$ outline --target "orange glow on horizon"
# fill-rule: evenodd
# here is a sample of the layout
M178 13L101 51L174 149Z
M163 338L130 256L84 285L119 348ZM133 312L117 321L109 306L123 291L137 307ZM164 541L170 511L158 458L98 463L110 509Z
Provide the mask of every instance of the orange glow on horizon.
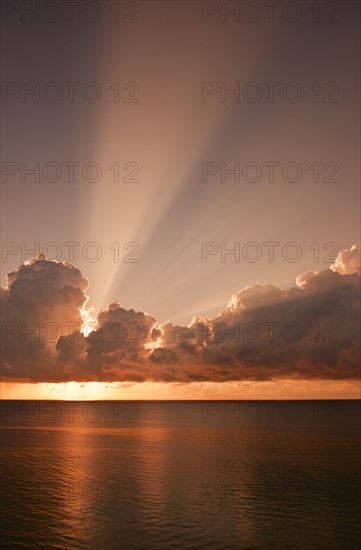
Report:
M294 380L277 380L270 382L236 382L218 383L206 382L202 383L182 384L176 383L172 384L148 382L140 383L123 382L119 383L90 382L86 383L72 382L54 384L50 383L39 383L39 384L4 382L0 384L1 399L77 400L211 400L262 400L357 399L361 398L361 387L358 381L335 381L314 380L310 381Z

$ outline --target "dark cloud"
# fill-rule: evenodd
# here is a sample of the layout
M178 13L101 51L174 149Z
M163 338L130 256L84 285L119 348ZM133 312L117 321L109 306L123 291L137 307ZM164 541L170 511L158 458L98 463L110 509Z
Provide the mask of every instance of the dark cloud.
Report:
M80 330L82 324L81 309L87 301L85 293L87 282L73 265L46 260L44 256L30 261L8 275L8 286L1 291L3 364L2 374L3 380L24 379L35 381L101 381L130 383L148 381L187 383L203 381L220 382L242 380L261 381L279 379L357 379L360 374L360 351L359 340L360 318L360 247L355 245L351 249L341 252L331 268L318 272L308 272L297 277L297 286L290 289L280 289L273 285L256 284L245 288L234 294L226 307L213 318L194 318L189 326L180 326L167 322L157 327L156 319L145 313L122 308L118 302L113 302L97 316L97 327L86 336ZM33 329L37 324L40 328L36 335L24 332L21 328ZM56 327L61 327L61 335L56 333Z
M7 287L2 289L1 296L2 338L2 378L22 378L34 381L56 381L64 379L63 370L57 359L56 342L63 332L72 333L76 327L80 329L83 323L80 311L87 299L84 293L87 287L87 280L83 278L80 271L71 264L50 261L42 255L20 266L18 270L10 272L7 277Z

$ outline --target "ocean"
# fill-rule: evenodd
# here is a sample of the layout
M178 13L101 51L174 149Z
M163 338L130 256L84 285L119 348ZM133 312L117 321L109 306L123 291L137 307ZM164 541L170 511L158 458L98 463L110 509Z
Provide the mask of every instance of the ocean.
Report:
M237 550L288 549L357 549L360 543L360 401L133 401L2 401L1 408L1 548L119 550L233 549Z

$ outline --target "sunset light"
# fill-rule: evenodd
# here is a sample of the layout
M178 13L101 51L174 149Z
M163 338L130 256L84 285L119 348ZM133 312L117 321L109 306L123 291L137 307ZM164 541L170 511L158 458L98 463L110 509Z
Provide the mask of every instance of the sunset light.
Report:
M361 406L360 77L360 3L353 0L2 0L0 10L1 34L1 160L0 539L2 548L38 550L351 550L359 547L359 497L361 453Z

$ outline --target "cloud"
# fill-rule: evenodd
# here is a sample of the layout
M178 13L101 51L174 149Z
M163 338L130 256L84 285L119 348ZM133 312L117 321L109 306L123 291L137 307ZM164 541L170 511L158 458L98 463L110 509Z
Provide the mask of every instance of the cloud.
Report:
M294 288L282 289L272 285L255 284L244 288L233 295L225 308L214 317L195 317L187 327L166 322L158 326L156 319L146 313L123 308L118 302L113 302L97 315L97 326L86 336L81 332L82 320L81 309L86 303L87 282L72 264L50 261L43 256L26 263L7 277L8 285L1 290L3 359L2 378L7 381L17 379L39 382L90 381L115 382L127 384L148 381L185 383L205 381L219 382L248 380L259 381L282 379L308 380L315 379L345 380L358 378L360 374L360 352L359 339L360 317L360 246L354 244L351 249L341 252L330 268L319 272L312 271L299 275Z
M80 311L88 299L85 294L88 283L79 270L69 263L63 263L47 260L43 254L37 258L30 260L19 267L18 271L12 271L7 276L7 287L1 289L2 337L2 378L23 378L35 381L59 381L64 379L62 366L57 361L56 343L63 331L74 331L75 327L81 328L83 322Z
M332 270L342 274L350 274L356 272L360 273L360 245L354 244L351 248L341 252L336 259L335 263L330 266Z
M136 312L132 309L128 310L123 308L116 302L112 302L106 311L102 311L98 314L97 321L99 326L86 337L82 336L82 341L80 336L74 347L75 361L71 355L67 356L68 371L71 375L73 380L82 380L86 371L87 380L144 382L146 378L143 366L147 359L149 353L146 347L152 340L152 330L157 320L142 312ZM57 345L59 353L72 348L71 336L61 336ZM84 345L86 346L85 355L81 354Z

